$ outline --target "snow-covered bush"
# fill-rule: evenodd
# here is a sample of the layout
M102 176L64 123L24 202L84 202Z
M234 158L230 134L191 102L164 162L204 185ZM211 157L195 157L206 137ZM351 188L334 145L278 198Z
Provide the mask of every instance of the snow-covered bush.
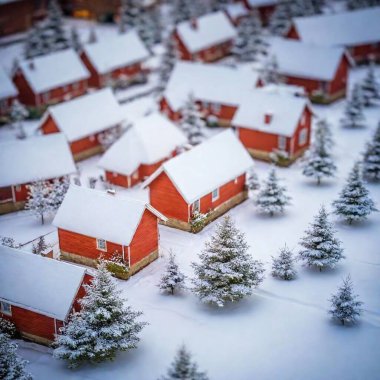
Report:
M7 237L0 236L0 245L2 245L13 248L18 248L20 247L20 243L17 242L13 239L15 238Z
M23 126L23 121L28 117L29 113L25 106L18 100L17 99L13 101L11 108L10 114L12 122L12 124L16 132L16 137L20 139L22 139L26 138L26 133Z
M123 259L122 254L121 254L116 250L109 259L106 259L102 257L101 256L100 261L104 261L106 265L107 270L114 276L121 279L128 279L130 275L129 272L129 267L125 262Z
M50 197L51 187L48 181L36 181L29 185L28 186L28 197L25 205L25 209L30 210L37 216L41 219L41 224L44 224L44 220L45 216L53 211L52 203Z
M164 272L162 276L158 285L159 289L164 292L172 294L177 290L185 289L185 276L180 270L176 260L175 254L171 251L169 254L169 259Z
M8 320L3 318L0 315L0 334L5 334L9 337L11 338L15 337L17 331L15 326L12 322Z
M32 253L39 255L43 255L48 248L48 245L46 244L44 236L42 234L38 240L36 244L33 244L32 251Z
M205 226L207 221L208 215L209 214L205 214L198 212L200 211L194 211L192 215L191 214L190 222L191 232L196 233L200 232Z

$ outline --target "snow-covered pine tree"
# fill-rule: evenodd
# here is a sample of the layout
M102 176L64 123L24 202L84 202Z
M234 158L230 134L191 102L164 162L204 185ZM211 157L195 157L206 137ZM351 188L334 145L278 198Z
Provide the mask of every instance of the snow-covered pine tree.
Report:
M14 238L2 236L0 236L0 245L2 245L13 248L18 248L20 247L20 243L16 242Z
M246 184L249 190L257 190L260 188L260 184L259 179L256 172L252 167L247 174Z
M181 22L184 21L189 20L194 17L196 16L196 3L192 0L173 0L172 5L171 15L173 24L176 25Z
M178 350L173 362L167 372L166 376L160 378L160 380L208 380L208 377L205 372L199 371L198 366L196 362L192 361L191 354L183 344Z
M164 28L162 20L161 8L160 6L156 6L149 10L148 10L152 22L152 26L153 32L152 30L153 40L154 44L161 43L162 41L163 28Z
M315 127L314 132L315 141L320 141L320 139L323 139L325 145L325 149L330 150L335 144L331 128L331 126L327 121L326 119L322 118L320 118L316 123Z
M50 213L52 210L50 198L50 184L46 181L36 181L28 186L28 198L26 202L25 209L30 210L37 216L41 219L41 224L44 224L44 219L45 215Z
M261 212L268 214L272 216L276 213L280 213L284 212L285 206L290 204L290 198L287 194L286 187L282 186L279 182L276 171L273 167L269 173L268 177L257 196L255 203L258 207Z
M71 32L71 46L75 51L79 53L81 51L82 47L82 46L78 32L76 28L74 27L72 27Z
M164 41L164 53L162 57L161 63L159 67L159 75L158 92L161 94L166 87L167 83L169 79L177 58L177 54L176 43L172 34L172 30L170 30Z
M272 257L272 276L280 278L284 280L290 280L294 279L296 275L296 271L294 265L295 260L292 253L290 249L286 245L280 249L280 254L276 257Z
M286 32L290 25L293 14L293 4L292 0L280 0L276 6L275 10L271 16L269 22L269 31L274 35L282 36Z
M14 324L10 321L0 316L0 334L4 334L11 338L15 337L17 333L17 330Z
M362 180L360 170L359 163L355 163L355 164L349 175L346 183L339 195L339 199L335 200L332 204L335 214L351 224L355 221L360 221L365 220L370 213L377 210L373 201L370 197L369 193Z
M25 106L21 103L20 103L18 99L15 99L12 104L11 108L10 117L11 115L12 124L16 132L16 134L17 138L22 139L26 138L26 133L23 126L23 121L24 121L27 116L28 118L29 113Z
M338 288L338 292L335 294L333 294L330 300L331 306L329 313L333 319L338 320L343 325L356 323L357 319L360 315L362 311L361 306L364 304L358 300L358 296L353 293L353 286L352 281L350 276L348 275L346 279L343 280L343 284Z
M185 278L184 274L180 270L178 264L177 264L175 255L172 251L169 254L169 259L167 265L158 285L158 286L161 291L173 294L176 290L180 290L185 288Z
M305 232L305 236L301 239L300 244L304 248L299 253L300 258L304 261L306 266L316 266L320 271L327 267L334 268L339 261L344 258L343 252L340 241L335 236L335 232L331 223L328 219L328 215L324 206L321 207L310 226Z
M96 43L98 39L97 40L97 35L95 29L96 28L91 27L89 33L88 40L88 44Z
M142 9L141 4L139 0L122 0L120 9L119 28L119 33L124 33L132 29L137 28L140 18L140 13Z
M155 41L154 21L152 17L152 13L142 7L141 6L138 16L138 20L136 24L136 29L140 38L145 45L148 50L151 51Z
M111 275L107 270L105 262L100 262L96 273L91 284L85 285L86 295L79 301L82 308L80 312L74 314L68 324L61 329L61 335L57 335L55 343L54 357L68 361L69 367L74 368L85 362L95 363L114 359L118 351L126 351L137 347L139 340L138 334L147 323L135 320L143 313L133 311L131 307L124 305L124 300Z
M363 99L362 90L360 84L356 83L353 88L350 95L349 99L347 99L344 112L344 117L340 121L341 126L347 128L354 128L363 127L365 118L363 112Z
M192 279L193 287L193 291L200 299L204 303L214 304L220 307L224 306L226 302L236 302L251 294L253 289L259 285L263 280L264 276L264 270L263 265L259 260L254 260L248 252L249 247L242 232L238 230L233 221L229 216L225 216L220 223L217 224L216 230L210 241L206 242L205 247L200 256L200 263L191 263L196 276Z
M361 87L363 99L364 106L367 107L373 105L374 101L380 99L380 85L377 80L375 73L374 61L371 61L366 74L364 78L361 83Z
M53 211L58 209L62 203L68 189L70 185L70 180L68 176L66 176L59 179L59 178L54 179L51 188L49 195L50 204Z
M186 135L190 144L195 145L201 143L204 138L204 133L205 123L201 116L198 106L195 101L194 96L190 93L187 100L184 105L181 111L182 117L180 122L180 126L183 131Z
M362 165L363 175L364 178L370 181L376 182L380 182L380 123L379 121L377 128L373 137L372 141L368 143L366 147L366 151L364 152Z
M355 10L363 8L371 7L372 6L376 6L380 5L380 1L378 0L346 0L346 6L348 10Z
M275 55L270 55L265 61L265 63L262 69L262 78L266 85L267 84L277 84L281 82L281 81L277 59Z
M24 47L24 56L27 60L35 57L40 56L46 53L46 47L43 38L43 34L42 29L39 22L32 27L28 33Z
M44 236L42 234L38 240L36 244L33 244L32 252L35 254L40 255L44 254L48 247L48 246L46 243Z

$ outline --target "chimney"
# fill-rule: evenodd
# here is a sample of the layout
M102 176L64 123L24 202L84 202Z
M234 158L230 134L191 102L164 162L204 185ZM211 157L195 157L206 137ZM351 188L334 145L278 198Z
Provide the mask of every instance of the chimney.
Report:
M112 188L106 190L107 194L115 196L113 195L116 195L116 190L114 189L110 189Z
M190 24L190 25L193 30L197 30L198 28L198 23L197 19L193 17L192 19L191 17Z
M272 122L273 117L273 113L269 111L268 111L264 113L264 124L268 125L269 124Z

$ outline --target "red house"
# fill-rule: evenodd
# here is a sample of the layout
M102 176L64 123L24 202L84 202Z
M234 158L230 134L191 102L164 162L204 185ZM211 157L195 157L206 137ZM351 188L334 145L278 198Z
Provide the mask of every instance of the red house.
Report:
M144 183L142 187L149 187L151 205L169 218L164 224L169 226L187 231L191 231L191 222L195 212L207 215L206 223L210 222L226 212L233 207L242 202L248 197L245 185L247 170L254 164L250 156L231 130L226 130L186 152L179 155L166 162Z
M122 114L120 106L111 89L107 88L80 97L48 108L43 117L40 124L40 129L43 134L48 134L62 132L66 138L70 145L71 151L76 161L84 159L103 151L102 142L102 136L107 133L114 131L118 133L121 129L125 118Z
M30 106L41 107L57 103L85 94L87 90L87 82L89 77L89 73L73 49L65 50L38 57L20 62L13 76L13 81L19 92L19 100L25 105Z
M9 114L13 101L17 98L18 94L17 88L15 86L2 67L0 67L0 116L4 116Z
M90 283L92 276L86 272L85 268L64 263L37 255L0 245L0 316L14 323L18 331L24 338L41 344L50 345L61 327L67 322L71 313L80 310L78 300L86 294L82 284Z
M108 149L99 162L98 166L105 170L105 176L108 182L112 184L129 188L142 181L152 174L163 162L176 155L178 148L187 143L187 138L179 128L166 118L159 113L153 113L140 119L115 143Z
M117 257L128 269L128 276L132 275L159 257L159 244L158 221L167 219L148 204L141 201L120 196L113 192L103 192L73 185L69 189L64 200L55 217L53 224L58 228L59 246L61 254L61 259L95 267L98 259L102 256L107 260Z
M61 133L48 136L31 137L21 140L13 140L0 143L0 214L2 214L23 209L28 196L28 185L37 180L52 180L56 178L61 178L65 176L76 172L76 168L73 161L70 149L65 138Z
M124 86L134 81L139 78L144 74L143 65L144 61L149 57L149 53L144 44L139 37L135 30L125 33L103 39L97 42L84 45L81 55L81 59L91 74L89 81L90 86L98 88L108 86Z
M278 0L243 0L243 1L248 9L257 11L260 17L262 22L264 25L268 24L270 18L275 10Z
M258 90L245 98L235 115L232 124L236 130L237 136L253 157L270 161L275 153L281 159L278 164L289 164L302 154L310 146L311 125L312 112L308 103L307 99L299 97L283 94L270 93L263 90Z
M353 59L357 62L365 62L373 58L380 62L380 7L371 7L363 9L347 12L298 18L293 19L292 25L286 34L287 38L299 39L304 42L316 45L345 47Z
M212 62L220 59L230 54L231 49L236 35L236 31L232 23L223 11L211 13L189 21L184 21L178 24L174 33L174 37L176 41L179 57L184 60L200 61L205 62Z

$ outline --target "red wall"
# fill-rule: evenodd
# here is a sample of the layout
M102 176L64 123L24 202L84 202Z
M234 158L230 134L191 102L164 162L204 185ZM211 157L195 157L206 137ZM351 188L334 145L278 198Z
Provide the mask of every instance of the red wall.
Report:
M169 105L165 97L162 97L159 102L160 110L163 113L171 120L175 122L179 121L181 119L181 115L180 112L174 112Z
M356 62L360 62L367 61L372 57L379 62L380 58L380 37L379 35L379 39L376 43L364 45L358 45L353 47L349 47L349 49L350 53Z
M284 37L291 39L295 39L300 40L300 38L296 29L294 25L292 25L286 34L286 36Z
M346 94L347 81L348 77L349 67L349 62L346 56L343 56L333 79L330 83L329 90L329 95L333 96L335 94L340 92L340 91L344 90L344 94Z
M293 154L291 155L296 155L299 151L305 149L305 148L310 146L311 132L311 127L312 115L311 111L307 108L304 112L305 118L305 120L304 124L301 123L302 119L302 117L300 121L294 134L292 138L293 148ZM304 127L308 130L306 143L304 145L300 145L299 142L299 135L301 131Z

